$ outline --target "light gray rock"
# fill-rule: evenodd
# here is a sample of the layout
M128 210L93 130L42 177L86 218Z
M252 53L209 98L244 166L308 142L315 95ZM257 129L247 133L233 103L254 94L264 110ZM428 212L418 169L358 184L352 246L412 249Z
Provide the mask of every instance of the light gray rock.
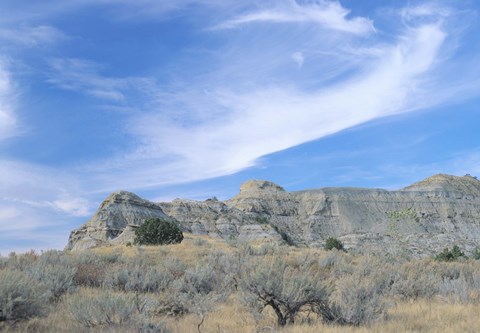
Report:
M350 251L358 252L374 251L393 255L426 256L436 253L448 246L458 245L468 253L480 244L480 181L469 175L462 177L438 174L398 191L389 191L380 189L342 188L325 188L294 192L288 192L276 184L266 181L248 181L241 186L239 194L224 202L215 200L197 201L177 199L167 203L151 203L127 192L116 192L104 201L92 219L71 234L68 248L75 249L78 242L84 239L93 239L109 243L132 241L133 230L123 231L128 224L140 225L146 217L170 218L179 222L185 231L213 236L251 240L260 239L285 240L294 245L323 246L327 237L338 237Z
M141 225L147 218L161 218L171 220L171 218L165 214L159 206L149 201L145 200L130 192L124 191L117 191L108 196L101 204L99 208L92 218L85 224L79 228L71 232L66 249L78 249L75 245L81 240L87 238L101 241L102 242L108 242L116 238L123 233L127 225ZM133 238L125 241L133 241ZM87 244L94 244L91 241Z
M280 240L281 238L271 225L260 219L259 214L252 214L230 206L220 201L216 200L197 201L177 199L170 203L160 203L158 204L166 214L174 218L188 231L194 234L205 234L226 239L235 239L240 238L246 240L252 240L270 238L274 240ZM263 223L262 228L257 228L259 221ZM258 232L250 232L250 230L257 230Z

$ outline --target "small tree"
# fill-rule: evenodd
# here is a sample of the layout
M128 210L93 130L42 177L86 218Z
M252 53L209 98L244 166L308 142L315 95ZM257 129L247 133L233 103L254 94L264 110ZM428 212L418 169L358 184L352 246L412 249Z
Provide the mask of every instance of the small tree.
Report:
M278 325L283 326L287 324L293 324L298 313L304 310L308 309L316 313L326 321L332 321L336 319L329 305L329 299L330 291L326 283L319 273L304 263L300 264L298 267L290 266L281 258L275 257L272 261L262 260L254 262L247 267L241 280L241 285L244 299L249 306L260 313L265 307L271 307L277 316L277 321Z
M332 237L331 237L327 239L324 248L326 250L330 250L334 249L346 251L345 250L342 242L336 238Z
M159 245L180 243L183 239L183 234L179 227L175 222L162 219L158 218L150 218L145 221L142 225L135 230L135 243L143 245Z

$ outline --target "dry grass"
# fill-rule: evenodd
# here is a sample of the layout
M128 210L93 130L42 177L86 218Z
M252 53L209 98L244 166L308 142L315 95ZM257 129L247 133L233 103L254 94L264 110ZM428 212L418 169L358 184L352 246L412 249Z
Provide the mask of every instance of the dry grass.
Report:
M220 238L215 238L204 235L193 235L188 233L184 233L184 240L179 244L175 244L159 246L149 246L143 245L139 247L135 246L125 246L121 245L105 247L101 247L91 250L95 253L102 254L119 253L127 257L133 257L141 252L150 258L156 261L163 259L166 256L174 257L188 264L194 263L200 258L205 256L212 252L212 250L218 250L226 252L230 252L232 248L226 241Z
M413 302L400 302L390 310L388 318L366 327L357 327L326 325L316 322L309 324L297 324L280 329L276 327L273 313L266 311L261 321L256 322L248 310L233 297L224 304L218 307L215 312L209 313L201 327L201 333L254 333L258 332L299 333L403 333L474 333L479 332L480 322L480 305L468 305L448 304L438 299L430 301L420 300ZM56 332L87 332L78 326L72 324L71 319L60 304L48 317L33 319L29 322L14 329L7 329L3 332L50 332L54 326ZM165 322L172 333L197 332L197 326L201 320L194 315L187 315L180 318L167 318Z
M315 314L304 314L296 319L295 325L279 328L276 324L276 316L268 307L259 315L254 315L250 309L242 303L238 293L234 292L227 300L219 304L207 314L200 328L202 333L240 333L249 332L253 333L268 332L291 333L348 333L385 332L434 333L480 332L480 302L456 304L449 300L436 296L430 299L404 300L390 298L388 302L392 305L389 309L386 317L366 326L355 327L324 324L316 318ZM265 243L248 244L249 248L239 243L236 247L221 239L184 234L184 241L180 244L161 246L117 246L94 249L94 253L102 255L117 253L124 257L132 259L139 254L149 262L157 264L167 258L177 258L188 266L194 266L203 258L215 251L230 253L237 251L250 251L261 250ZM12 327L0 325L0 332L130 332L117 327L99 327L89 330L74 322L66 307L67 301L71 295L66 294L57 304L51 304L46 317L35 318ZM377 272L381 265L365 264L369 258L341 253L328 252L318 249L285 247L273 255L280 253L286 261L316 261L321 266L330 261L339 263L340 267L369 267ZM179 317L173 317L162 315L155 315L153 321L164 321L172 333L196 332L201 318L192 313ZM432 270L437 270L440 264L427 260L406 263L414 268L434 266ZM479 263L472 261L465 263L454 263L441 267L460 271L459 267L474 266ZM96 293L96 288L79 288L75 293ZM402 263L385 269L399 270ZM162 297L161 293L150 295L154 297ZM259 258L263 255L253 254ZM264 256L268 257L273 254L269 253ZM122 265L121 261L114 265ZM75 256L83 254L76 252Z
M228 303L224 304L215 311L207 316L201 327L203 333L217 332L222 333L266 332L297 333L382 333L393 332L424 333L458 333L479 332L480 322L480 305L470 305L448 304L437 299L431 301L421 300L413 302L403 302L399 303L389 311L388 318L369 326L357 327L329 325L316 322L309 324L297 324L280 329L276 327L273 313L266 312L262 320L256 323L252 315L238 302L231 299ZM180 319L170 319L166 322L173 333L196 332L199 318L190 315Z

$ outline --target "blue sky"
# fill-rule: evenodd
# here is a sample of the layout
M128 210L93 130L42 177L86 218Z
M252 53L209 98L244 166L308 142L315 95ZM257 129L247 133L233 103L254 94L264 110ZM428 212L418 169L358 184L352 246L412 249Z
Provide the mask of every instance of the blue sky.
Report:
M241 183L248 179L269 179L290 190L331 186L376 187L398 189L436 173L480 175L480 109L480 7L477 1L378 1L278 0L274 1L192 0L160 1L151 0L1 0L0 5L0 253L65 247L69 232L86 221L110 192L124 188L152 200L170 200L176 197L202 200L214 196L224 200L236 194Z

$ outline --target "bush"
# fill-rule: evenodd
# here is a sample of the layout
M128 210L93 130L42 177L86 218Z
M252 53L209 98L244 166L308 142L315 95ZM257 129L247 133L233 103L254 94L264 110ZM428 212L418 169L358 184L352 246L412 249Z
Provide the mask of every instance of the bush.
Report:
M100 287L103 283L105 278L106 270L106 265L101 265L97 263L80 263L76 265L76 271L74 276L73 281L76 286L95 287Z
M212 267L206 262L198 264L194 269L187 269L181 279L176 280L173 285L173 294L174 301L169 303L170 312L175 313L175 310L178 314L187 313L193 313L198 317L197 330L201 333L201 327L207 314L212 311L218 303L225 300L229 294L229 289L225 287L225 281L220 278Z
M433 297L438 293L438 289L441 281L441 277L438 273L439 269L438 264L418 261L408 262L398 267L391 269L394 273L391 279L392 284L390 289L390 293L405 300L415 300L419 298L425 298L429 299Z
M255 222L259 224L268 224L268 219L266 217L262 216L256 216L255 218Z
M480 260L480 247L476 247L474 250L472 255L473 259L478 260Z
M35 261L25 268L24 272L30 277L39 282L50 292L50 300L56 301L65 293L74 291L75 285L73 280L76 273L76 269L73 264L72 257L61 251L51 250L45 252Z
M156 267L149 267L145 265L135 264L132 263L126 266L120 266L115 269L112 269L106 279L105 285L113 289L128 292L130 291L143 293L163 291L168 288L174 279L173 275L165 269L160 270Z
M328 251L333 249L342 250L344 251L344 247L342 242L339 240L333 237L331 237L327 239L325 244L324 249Z
M460 249L456 244L452 249L451 251L447 248L446 248L434 258L437 260L440 261L446 261L448 262L455 261L461 258L466 258L465 254Z
M132 295L120 294L115 294L104 291L96 291L88 293L77 293L72 295L66 302L68 311L74 320L88 328L99 326L120 325L128 322L132 320L136 313L135 301Z
M15 322L21 320L40 315L43 313L43 307L47 298L47 296L42 285L36 282L21 272L16 270L4 269L0 271L0 322L3 321Z
M23 271L38 260L39 256L34 250L32 250L28 252L23 254L16 254L15 252L11 252L8 257L8 260L6 266L13 269L17 269L21 271Z
M182 232L176 223L172 221L169 221L158 218L152 218L146 220L142 225L135 230L135 243L143 245L159 245L180 243L183 239L183 235Z
M243 292L244 299L250 307L260 313L265 307L271 307L274 311L277 317L277 321L278 325L283 326L287 324L293 324L298 313L307 308L311 309L325 320L329 321L333 319L328 300L330 293L324 280L320 275L307 265L301 265L297 267L289 266L284 259L277 257L270 261L262 260L253 262L245 271L241 281L241 288Z
M369 324L377 320L385 315L387 310L386 305L382 298L382 289L372 277L362 279L358 271L353 274L344 276L337 282L337 294L335 306L333 308L335 311L335 320L340 324L357 326L365 324Z
M46 287L50 294L49 297L51 301L57 301L65 293L74 291L75 289L74 277L76 273L76 269L67 264L63 265L62 264L52 265L40 265L38 264L31 267L31 269L26 273Z

